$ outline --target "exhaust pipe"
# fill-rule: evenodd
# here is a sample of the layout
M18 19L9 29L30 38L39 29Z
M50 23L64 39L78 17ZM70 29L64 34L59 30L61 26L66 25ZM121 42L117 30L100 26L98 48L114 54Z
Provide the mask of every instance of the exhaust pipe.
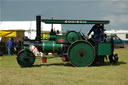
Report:
M36 39L34 39L40 42L41 42L41 16L36 16Z

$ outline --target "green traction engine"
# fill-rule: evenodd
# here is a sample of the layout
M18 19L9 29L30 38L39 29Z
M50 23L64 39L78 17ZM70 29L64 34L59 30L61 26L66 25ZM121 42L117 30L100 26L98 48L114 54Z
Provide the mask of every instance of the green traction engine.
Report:
M47 40L41 39L41 22L43 22L47 24L102 24L102 25L110 23L108 22L110 21L90 20L61 20L45 19L41 19L41 16L37 16L36 19L36 29L37 27L36 34L36 38L35 40L31 40L27 38L24 39L24 49L23 49L19 52L17 56L17 60L18 64L22 67L30 67L34 64L36 57L33 52L28 49L30 45L33 45L38 48L39 51L45 54L51 53L55 53L59 55L58 56L62 57L62 60L65 61L70 62L73 66L82 67L89 66L93 64L100 64L104 63L104 57L111 55L112 55L113 50L112 49L112 43L105 42L105 38L102 42L101 40L97 45L95 45L89 40L91 39L87 39L84 34L82 34L79 32L74 31L70 31L61 35L59 35L53 31L53 29L51 30L49 38Z

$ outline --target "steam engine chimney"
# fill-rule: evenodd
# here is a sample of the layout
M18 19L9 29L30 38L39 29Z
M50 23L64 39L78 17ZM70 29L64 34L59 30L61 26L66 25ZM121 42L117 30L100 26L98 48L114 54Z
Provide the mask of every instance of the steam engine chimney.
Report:
M41 40L41 16L36 16L36 39L34 39L40 42Z

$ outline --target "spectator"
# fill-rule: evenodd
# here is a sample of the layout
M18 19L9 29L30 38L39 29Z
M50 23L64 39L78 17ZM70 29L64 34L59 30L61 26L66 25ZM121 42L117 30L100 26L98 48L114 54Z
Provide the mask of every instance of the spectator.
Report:
M21 42L19 38L16 40L15 49L17 55L18 53L21 49Z
M13 55L14 44L13 39L14 38L9 38L9 41L7 43L8 51L8 55L10 55L8 56Z

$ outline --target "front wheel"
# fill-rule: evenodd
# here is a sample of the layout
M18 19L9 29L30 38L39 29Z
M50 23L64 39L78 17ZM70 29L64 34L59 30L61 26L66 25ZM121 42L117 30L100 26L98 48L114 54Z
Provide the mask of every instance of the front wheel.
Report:
M20 51L17 56L17 60L18 64L22 67L30 67L34 64L35 60L35 55L28 49L24 49Z

